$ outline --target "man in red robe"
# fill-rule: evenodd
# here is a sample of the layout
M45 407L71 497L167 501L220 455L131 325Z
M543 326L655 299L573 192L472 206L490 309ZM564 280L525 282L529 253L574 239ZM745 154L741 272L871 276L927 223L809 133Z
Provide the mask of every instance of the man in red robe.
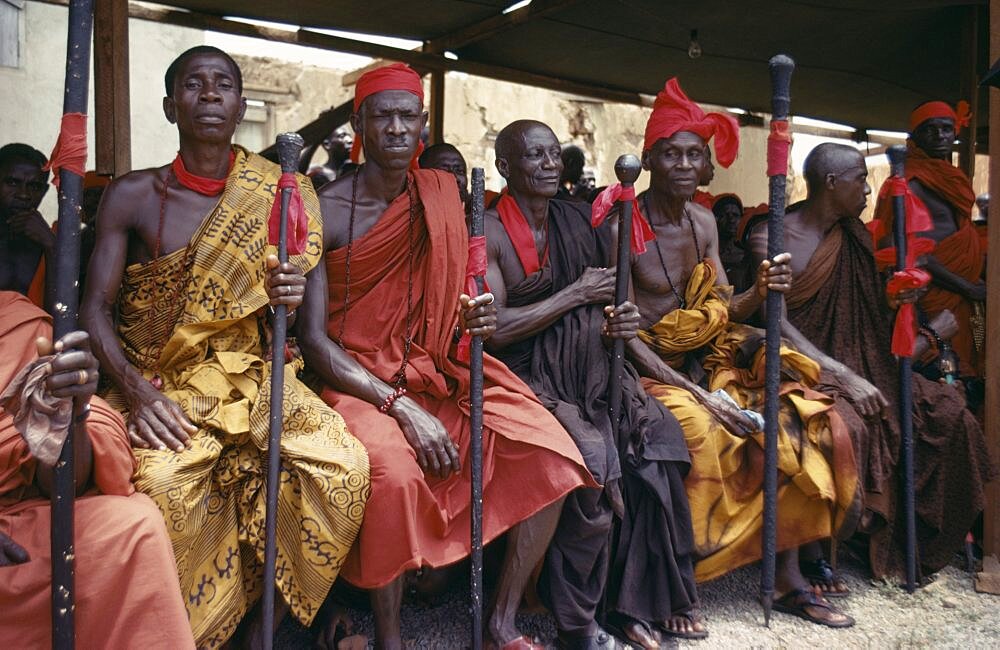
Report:
M951 341L959 360L962 376L982 376L986 351L977 349L974 341L972 317L986 299L986 287L981 278L985 256L976 228L972 223L971 214L976 198L968 177L951 163L952 148L959 128L969 124L968 107L961 102L957 112L944 102L934 101L919 105L911 114L905 174L912 192L925 204L932 218L934 229L920 235L936 242L935 250L923 258L923 266L933 275L930 289L920 300L919 307L930 319L947 309L954 314L959 324L959 331ZM891 224L893 218L890 200L880 200L876 207L875 218Z
M462 332L489 336L496 327L492 296L467 297L467 261L471 252L454 175L437 170L412 169L421 131L427 119L419 75L399 63L371 71L358 80L351 122L366 159L355 175L332 182L321 190L326 261L310 271L299 323L299 342L308 365L326 385L321 397L342 415L369 451L372 490L361 531L341 573L351 584L371 590L377 644L388 649L402 647L399 613L405 571L450 565L470 553L469 368L458 352ZM484 356L483 535L487 543L507 531L507 553L486 621L487 641L501 648L534 648L516 629L514 618L531 570L540 562L557 523L564 496L578 487L595 485L571 439L526 386L493 357Z
M55 451L51 413L38 410L34 402L22 401L21 370L30 368L41 374L31 396L48 401L76 397L90 409L76 415L83 424L74 439L78 499L75 503L75 639L80 648L194 648L177 578L170 544L160 511L148 497L135 491L130 480L135 464L121 416L93 394L97 384L97 360L90 354L87 334L73 331L56 344L57 354L47 361L37 359L36 340L52 336L49 317L17 292L0 290L0 340L5 353L0 359L0 392L14 387L13 400L0 409L0 613L0 646L7 648L39 648L51 645L50 491Z

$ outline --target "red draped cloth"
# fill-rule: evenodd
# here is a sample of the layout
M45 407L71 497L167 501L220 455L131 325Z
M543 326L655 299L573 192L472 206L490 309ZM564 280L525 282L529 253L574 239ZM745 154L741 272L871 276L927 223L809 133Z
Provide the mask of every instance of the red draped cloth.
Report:
M192 635L181 596L172 551L161 513L148 497L135 492L130 480L135 466L122 417L101 399L94 397L86 427L93 451L92 490L75 501L76 645L81 648L194 648ZM0 530L26 549L31 559L23 564L0 568L0 648L43 648L51 645L50 500L40 494L34 483L36 464L20 434L14 428L12 415L0 409ZM47 315L17 293L0 291L0 339L5 354L0 359L0 391L4 390L20 369L35 358L35 338L52 335Z
M700 190L696 190L691 201L711 211L714 205L716 198L715 196L706 191Z
M910 141L904 174L909 182L915 180L947 202L953 209L958 231L938 242L933 252L934 257L951 272L971 282L980 280L985 259L978 234L971 220L971 211L975 201L975 194L968 179L962 171L947 161L931 158ZM952 339L952 346L961 359L962 375L982 374L985 360L980 358L975 348L970 320L974 306L963 297L932 283L928 292L920 301L919 306L930 318L946 309L953 311L960 329ZM875 218L884 221L891 230L892 216L891 200L877 203Z
M469 369L456 359L453 335L458 319L458 296L463 292L469 241L453 175L435 170L415 170L410 177L418 196L413 286L413 340L406 373L408 396L441 421L457 446L462 462L462 471L443 480L423 474L396 421L365 401L325 388L321 397L344 417L352 433L366 446L370 458L372 491L359 537L340 574L363 589L384 586L406 570L451 564L470 553ZM594 484L573 441L524 383L492 356L484 354L484 541L489 541L579 486ZM353 243L350 296L343 344L348 353L377 377L389 382L401 364L407 308L408 198L404 191L388 208L372 229ZM343 316L346 251L345 247L330 252L326 258L330 296L329 335L336 340Z

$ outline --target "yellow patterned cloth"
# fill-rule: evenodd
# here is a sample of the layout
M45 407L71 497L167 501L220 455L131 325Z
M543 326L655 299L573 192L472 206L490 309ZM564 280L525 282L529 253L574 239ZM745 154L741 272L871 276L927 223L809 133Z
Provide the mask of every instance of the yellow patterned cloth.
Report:
M808 388L818 379L819 367L809 358L783 345L781 396L778 442L778 551L786 550L851 529L860 513L857 471L850 438L829 397ZM691 469L685 480L690 506L697 554L696 581L707 581L760 558L763 505L763 433L740 438L726 430L688 391L647 378L642 381L647 392L669 408L681 424L691 457ZM674 368L683 367L687 354L703 355L701 361L708 378L708 391L724 389L741 408L764 412L764 353L762 331L727 321L731 287L716 285L717 272L707 259L694 269L685 294L687 308L674 310L638 336Z
M269 426L270 362L265 360L266 296L263 286L266 255L275 250L267 245L267 221L280 171L275 164L237 147L235 162L219 202L192 238L188 253L181 249L148 263L130 265L126 268L118 303L118 331L127 358L150 379L156 372L163 381L162 393L179 404L198 429L192 447L182 452L137 449L136 487L155 501L166 518L192 629L199 648L223 645L262 591L264 544L266 453ZM343 419L295 377L302 361L286 364L277 537L277 579L281 594L301 623L309 625L329 591L359 530L370 489L368 457L362 445L347 431ZM290 258L303 271L314 267L322 253L318 201L307 178L298 177L309 220L307 252ZM106 398L127 415L127 404L116 387ZM153 357L163 343L158 365Z

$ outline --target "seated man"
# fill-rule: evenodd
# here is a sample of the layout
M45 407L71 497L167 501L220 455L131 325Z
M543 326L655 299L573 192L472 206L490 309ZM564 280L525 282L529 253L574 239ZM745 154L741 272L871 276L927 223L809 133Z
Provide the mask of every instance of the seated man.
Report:
M279 589L277 621L289 610L307 626L319 610L360 527L369 488L367 457L360 443L348 433L343 420L295 377L302 364L286 351L283 396L282 460L277 537L277 585L262 585L260 578L264 553L265 486L270 393L269 305L286 304L292 311L301 301L305 280L301 273L321 260L319 208L308 180L299 176L307 238L301 241L290 227L290 262L279 266L268 245L268 218L281 169L230 142L245 108L240 70L230 57L216 48L201 46L182 53L166 71L164 113L179 128L179 154L171 165L132 172L113 181L106 191L99 210L97 240L82 312L111 385L106 399L125 413L138 464L135 487L154 499L167 520L192 629L198 646L215 647L224 643L264 589Z
M931 319L945 310L951 311L958 323L958 330L951 342L960 362L960 370L963 377L981 377L985 368L985 352L975 346L972 320L975 309L982 309L986 296L986 286L981 278L986 254L972 220L972 211L976 198L971 182L962 170L951 163L952 151L959 128L969 123L968 106L960 116L946 102L934 101L919 105L911 114L905 173L910 189L929 211L934 227L920 236L935 241L936 247L920 261L933 278L929 290L919 300L919 308ZM875 218L891 224L893 218L891 200L880 200L876 206Z
M860 531L868 537L871 568L877 578L904 572L905 522L900 506L900 423L898 418L899 368L890 350L893 324L893 306L889 304L874 260L872 239L859 218L870 192L864 158L853 146L821 143L808 156L803 167L809 195L805 202L791 206L785 217L785 241L792 256L793 287L787 294L788 318L783 320L783 334L799 349L819 363L823 371L819 390L837 397L837 408L851 432L865 501L865 513ZM996 473L980 427L956 387L934 383L913 374L913 415L919 568L932 573L948 563L983 507L983 487ZM751 234L751 253L758 263L767 255L767 228L761 225ZM921 356L933 336L932 332L918 338L915 358ZM919 294L912 292L900 299L915 300Z
M99 373L85 332L72 332L55 344L56 356L38 360L35 345L48 354L52 334L48 316L23 297L0 286L0 345L5 352L0 361L0 390L4 395L0 418L0 609L3 613L0 644L9 648L41 648L51 646L51 589L50 494L53 470L61 444L50 439L73 416L78 423L74 439L77 497L74 506L75 530L75 639L80 648L194 648L176 577L176 569L161 515L151 500L135 491L130 481L135 466L122 417L94 394ZM38 409L38 398L47 406L66 408L65 416ZM58 404L76 396L82 410L72 414L72 406ZM40 377L21 374L39 366L45 364Z
M787 289L787 254L759 265L754 286L735 297L720 262L718 232L712 212L690 201L704 163L707 141L715 135L719 162L726 167L735 159L739 134L735 120L718 114L707 115L685 96L674 78L657 98L645 132L643 166L651 174L649 190L636 198L640 214L653 226L652 249L634 257L632 264L635 298L641 313L639 338L628 347L647 391L671 410L681 423L693 464L685 481L691 506L697 562L695 576L700 581L710 580L761 557L763 498L763 453L762 420L754 422L743 409L760 413L764 404L764 333L739 323L759 307L769 288ZM832 409L833 400L810 389L818 379L819 367L803 355L786 348L782 350L783 372L779 448L776 609L831 627L847 627L854 623L813 590L799 569L799 547L836 534L843 527L850 533L861 509L856 500L857 479L850 440ZM817 544L813 544L803 565L825 567Z
M466 294L468 237L454 176L437 170L410 170L425 120L421 78L407 66L396 64L367 73L358 80L351 123L363 146L366 161L352 177L335 181L321 191L326 261L309 272L299 339L310 369L327 384L321 396L342 415L370 453L372 493L358 540L341 573L351 584L371 590L378 647L401 647L400 612L404 571L448 565L468 556L470 550L469 371L456 346L462 331L489 336L496 322L489 294L472 301ZM493 357L485 356L483 459L483 539L487 542L508 531L507 554L485 624L488 643L498 647L525 648L536 647L516 630L515 614L532 569L539 563L557 522L564 495L583 485L595 485L571 439L521 382Z
M689 458L677 420L644 393L631 366L624 375L620 440L613 440L607 402L610 357L603 338L634 338L638 312L630 302L612 308L615 271L609 265L610 232L592 229L588 203L554 200L562 166L558 141L548 125L521 119L503 128L496 139L496 166L509 185L495 208L486 214L488 280L498 304L497 332L488 345L528 384L573 437L600 487L575 490L567 499L556 534L547 554L539 592L556 619L561 641L568 647L599 647L607 637L594 620L597 608L604 595L609 623L632 641L648 648L659 648L661 632L700 639L707 634L696 616L697 596L694 582L690 517L683 484ZM610 542L614 514L622 520L615 545Z
M0 286L26 295L40 263L51 251L55 243L55 237L49 225L39 212L38 208L48 189L48 172L43 170L46 164L46 158L42 153L25 144L13 143L0 147Z
M716 197L711 208L716 221L719 240L719 257L729 283L733 288L735 293L741 293L750 288L753 282L753 273L748 264L749 258L736 235L744 210L741 200L736 194L726 193Z
M471 208L468 182L468 173L465 159L457 148L447 143L438 143L427 148L419 155L418 164L421 169L436 169L448 172L455 176L461 201L466 214L470 214Z

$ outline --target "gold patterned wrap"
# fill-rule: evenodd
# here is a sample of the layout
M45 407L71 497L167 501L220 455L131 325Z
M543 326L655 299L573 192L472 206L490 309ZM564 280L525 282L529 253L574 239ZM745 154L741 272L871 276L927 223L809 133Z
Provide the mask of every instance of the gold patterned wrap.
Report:
M833 410L833 399L808 388L816 382L820 369L812 359L782 345L782 375L778 441L778 548L782 551L853 529L861 508L857 471L851 441L843 423ZM710 580L761 558L761 527L763 519L763 433L740 437L727 431L687 390L645 378L643 384L648 393L670 409L681 424L692 460L685 484L690 503L697 558L696 579L700 582ZM702 364L708 376L708 391L725 390L741 408L764 412L764 351L762 332L727 320L731 287L716 285L717 271L707 259L695 266L685 294L687 309L677 309L638 335L672 367L683 367L686 353L704 353Z
M163 381L162 393L179 404L198 429L190 449L180 452L137 449L136 488L153 498L166 518L192 629L199 647L216 647L224 643L262 591L265 503L266 454L269 426L270 362L265 360L266 296L263 286L266 255L275 251L268 243L267 220L281 170L275 165L236 146L236 159L219 202L194 234L188 256L183 249L163 256L157 261L127 266L118 302L118 330L127 358L150 379L156 371ZM368 457L362 445L347 431L344 420L295 377L302 361L286 364L277 537L277 583L283 597L299 621L309 625L329 591L358 532L370 490ZM289 259L304 271L316 265L322 253L322 229L317 198L307 178L298 177L310 223L306 252ZM105 397L127 416L128 404L115 386ZM158 365L153 356L165 339Z

